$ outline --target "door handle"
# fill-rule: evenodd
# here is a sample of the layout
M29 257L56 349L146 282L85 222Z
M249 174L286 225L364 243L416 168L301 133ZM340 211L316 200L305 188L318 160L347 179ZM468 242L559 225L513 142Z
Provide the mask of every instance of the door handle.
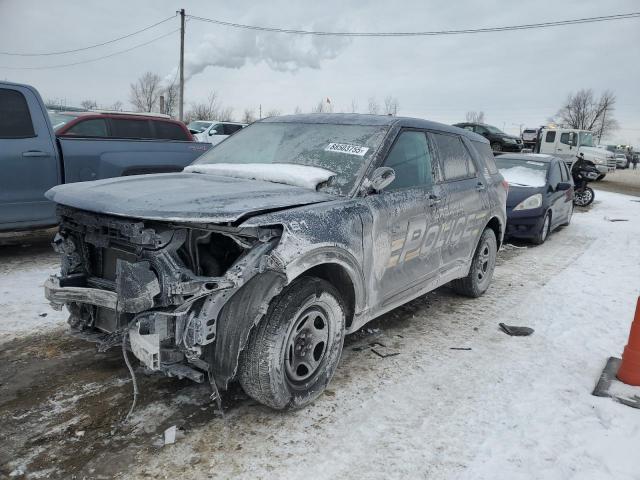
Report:
M46 157L50 156L47 152L31 150L32 151L27 151L22 153L22 156L26 158L37 157Z
M480 182L476 185L476 190L479 191L484 191L486 190L486 186Z

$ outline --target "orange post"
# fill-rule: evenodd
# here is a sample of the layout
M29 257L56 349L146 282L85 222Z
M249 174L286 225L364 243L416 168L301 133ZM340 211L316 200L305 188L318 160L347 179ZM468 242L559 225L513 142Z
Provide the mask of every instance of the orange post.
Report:
M620 366L617 374L617 378L626 384L634 386L640 386L640 296L638 300L633 321L631 327L628 343L624 349Z

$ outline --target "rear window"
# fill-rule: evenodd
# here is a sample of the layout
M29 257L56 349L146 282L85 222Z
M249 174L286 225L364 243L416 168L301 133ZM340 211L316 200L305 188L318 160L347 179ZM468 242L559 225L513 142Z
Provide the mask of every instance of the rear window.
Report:
M487 143L475 141L470 141L485 164L488 174L493 175L498 173L498 169L496 165L495 158L492 150L489 144Z
M108 137L108 132L106 122L104 119L89 119L81 121L69 128L63 135L69 135L87 137Z
M444 176L444 180L455 180L469 177L476 172L470 156L459 137L451 135L432 133L439 154L439 158Z
M153 138L150 126L150 122L147 120L125 119L111 119L112 132L111 136L118 138L147 139Z
M10 89L0 89L0 138L10 139L11 138L23 138L34 137L35 133L26 100L22 93L16 90Z
M158 139L177 140L192 140L187 135L184 129L179 125L172 122L160 121L154 121L155 132Z
M554 131L550 131L546 133L545 142L546 142L550 143L555 142L556 132Z

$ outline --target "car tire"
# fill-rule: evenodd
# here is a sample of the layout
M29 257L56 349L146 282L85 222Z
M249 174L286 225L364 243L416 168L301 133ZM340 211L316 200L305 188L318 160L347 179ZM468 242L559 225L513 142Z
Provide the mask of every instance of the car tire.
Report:
M496 152L500 152L503 150L502 145L498 142L493 142L495 143L491 143L491 147L492 151Z
M271 302L266 314L250 333L247 345L241 355L239 367L239 381L246 394L258 402L277 410L290 410L300 408L310 403L320 395L329 383L337 367L342 351L347 310L339 292L327 281L314 277L302 277L295 281Z
M495 233L492 229L486 228L482 234L479 241L471 263L470 271L466 277L452 281L451 285L455 292L462 295L474 298L478 297L485 293L489 286L494 272L497 254L497 242Z
M565 227L570 225L573 213L574 207L573 202L572 202L569 207L569 212L567 216L566 222L561 225L561 226Z
M533 244L540 245L544 243L548 237L551 232L551 216L550 212L546 212L541 229L540 230L533 239Z

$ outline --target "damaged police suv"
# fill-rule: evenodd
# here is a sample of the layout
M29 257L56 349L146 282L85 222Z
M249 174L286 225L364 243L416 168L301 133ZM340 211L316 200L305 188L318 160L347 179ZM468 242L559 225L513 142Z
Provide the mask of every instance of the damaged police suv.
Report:
M144 175L57 186L46 194L57 203L61 224L53 245L62 257L61 273L46 280L45 293L54 306L67 306L71 328L85 338L98 342L101 349L122 344L150 370L226 388L231 381L238 381L249 396L275 409L298 408L314 400L327 386L339 362L344 337L380 315L446 283L465 296L478 297L488 289L505 226L506 183L497 171L488 141L474 132L418 119L347 114L275 116L250 125L210 150L180 173Z

